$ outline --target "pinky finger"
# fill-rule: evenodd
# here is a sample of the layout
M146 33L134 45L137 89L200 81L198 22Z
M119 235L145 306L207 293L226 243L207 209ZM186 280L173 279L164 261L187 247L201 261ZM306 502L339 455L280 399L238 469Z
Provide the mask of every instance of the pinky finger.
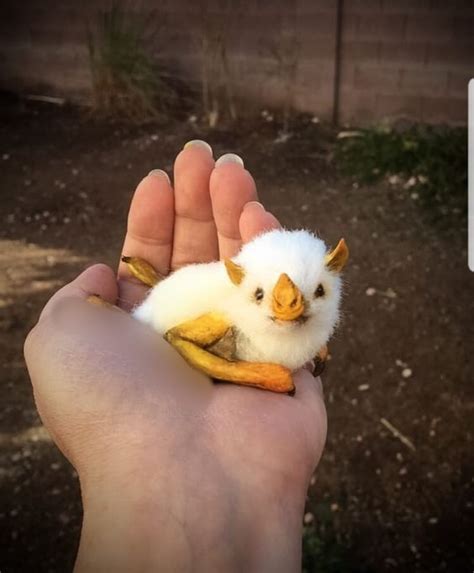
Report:
M251 241L256 236L266 231L281 228L281 225L276 217L271 213L265 210L262 204L255 201L253 201L246 204L240 217L239 223L240 233L244 243Z

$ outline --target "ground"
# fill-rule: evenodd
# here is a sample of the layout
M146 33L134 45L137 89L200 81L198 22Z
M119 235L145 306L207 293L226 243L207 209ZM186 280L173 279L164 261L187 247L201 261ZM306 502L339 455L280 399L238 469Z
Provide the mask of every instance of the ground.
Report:
M116 265L131 193L139 180L153 167L172 171L172 159L187 140L206 137L218 155L229 150L240 154L256 178L261 198L286 226L313 228L332 245L343 235L352 250L347 272L343 322L331 346L332 359L323 378L329 417L329 434L325 454L311 486L307 507L304 563L306 571L471 571L474 565L471 537L474 518L472 439L473 382L474 277L467 269L465 222L454 220L441 228L435 227L406 190L383 183L370 187L358 186L340 175L333 160L334 132L302 117L291 139L276 143L276 126L265 120L207 133L189 122L170 122L137 128L96 122L81 111L10 104L3 110L0 131L1 206L0 303L0 347L2 383L0 389L0 570L4 573L15 571L63 571L71 569L80 531L81 507L76 473L51 442L38 417L22 355L22 342L51 293L94 260Z

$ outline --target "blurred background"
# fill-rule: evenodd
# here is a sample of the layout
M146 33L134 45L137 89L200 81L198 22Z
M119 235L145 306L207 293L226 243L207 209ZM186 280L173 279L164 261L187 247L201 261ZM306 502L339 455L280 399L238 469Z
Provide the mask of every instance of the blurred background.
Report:
M201 138L212 144L216 156L229 151L240 154L255 177L262 200L287 226L312 228L332 245L343 235L351 248L342 325L330 347L332 360L323 379L329 415L329 434L326 452L310 487L304 520L303 569L307 572L471 571L474 566L472 539L474 520L473 405L474 277L467 269L467 82L474 74L474 2L470 0L296 0L292 2L261 0L190 0L126 2L27 0L0 4L0 242L0 571L61 572L71 570L80 532L81 508L77 474L55 447L37 416L22 354L22 342L49 296L94 260L116 265L131 195L138 181L154 167L172 172L173 159L187 140Z

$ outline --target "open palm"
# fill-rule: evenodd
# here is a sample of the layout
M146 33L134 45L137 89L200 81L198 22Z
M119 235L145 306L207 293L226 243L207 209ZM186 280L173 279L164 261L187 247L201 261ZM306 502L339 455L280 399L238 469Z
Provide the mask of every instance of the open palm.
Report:
M127 490L144 492L159 486L169 499L181 492L172 511L181 516L183 495L187 504L203 503L212 514L212 501L226 505L218 511L242 511L240 503L271 506L284 517L290 508L299 520L310 477L320 457L326 436L326 420L320 382L304 369L295 376L296 395L292 397L229 384L212 384L200 373L190 368L159 336L124 313L91 305L84 300L94 293L127 311L147 293L121 262L117 275L105 265L94 265L52 297L27 340L25 352L40 415L59 446L78 470L85 500L97 483L119 480L122 496ZM165 173L154 171L140 182L131 204L123 254L147 259L162 275L189 263L210 261L234 255L242 245L264 230L280 226L277 220L258 203L253 178L236 159L215 163L211 153L203 143L197 142L182 149L175 162L174 191Z

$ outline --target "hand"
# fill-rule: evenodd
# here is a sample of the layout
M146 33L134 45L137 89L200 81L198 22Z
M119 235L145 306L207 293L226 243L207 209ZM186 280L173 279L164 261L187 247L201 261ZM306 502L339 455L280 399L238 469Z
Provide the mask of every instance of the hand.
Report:
M192 569L206 571L300 571L302 517L308 483L322 452L326 434L326 417L320 382L304 370L295 375L296 397L227 384L212 384L200 373L191 369L159 336L124 312L93 306L85 300L92 293L126 309L143 299L145 288L130 277L124 264L119 266L118 279L109 267L95 264L52 297L25 343L25 354L40 416L57 444L78 471L83 498L84 519L76 571L186 571ZM211 153L201 141L185 147L176 159L174 171L175 191L164 172L153 172L140 182L131 205L123 254L145 258L162 274L189 263L233 256L244 243L263 230L280 226L277 220L258 203L253 177L236 161L216 165Z

